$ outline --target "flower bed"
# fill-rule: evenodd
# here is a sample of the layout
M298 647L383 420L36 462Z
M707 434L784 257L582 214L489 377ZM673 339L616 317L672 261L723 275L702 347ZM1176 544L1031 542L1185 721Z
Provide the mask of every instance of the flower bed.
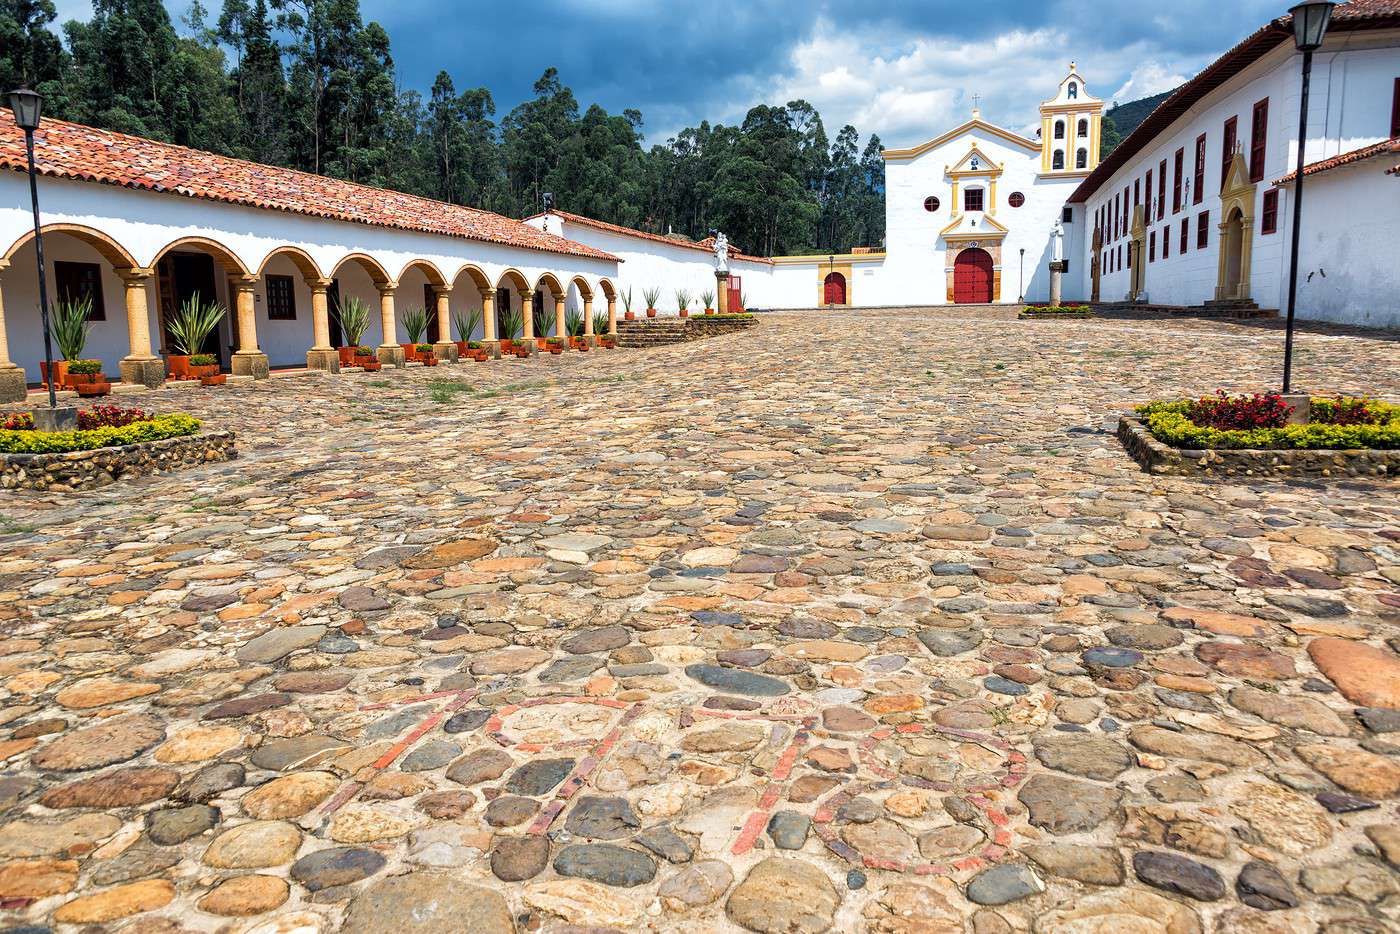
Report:
M1089 305L1076 305L1074 306L1025 306L1017 317L1021 319L1040 319L1044 318L1063 319L1084 319L1096 317Z
M1148 403L1120 421L1118 435L1131 455L1150 472L1176 474L1206 473L1305 476L1400 476L1400 406L1362 399L1311 399L1308 423L1287 424L1292 409L1277 394L1230 398L1221 393L1215 398Z
M184 414L150 415L139 410L110 406L99 406L79 412L79 428L73 431L49 432L35 431L30 413L13 414L0 423L0 485L7 489L22 488L52 490L92 488L122 478L139 476L206 462L226 460L234 456L232 432L203 432L200 420Z

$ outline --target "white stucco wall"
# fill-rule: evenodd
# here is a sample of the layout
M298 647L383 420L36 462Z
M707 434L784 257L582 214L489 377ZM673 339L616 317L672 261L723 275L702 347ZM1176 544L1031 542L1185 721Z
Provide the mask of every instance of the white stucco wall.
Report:
M507 269L517 270L534 286L548 272L565 284L578 275L597 293L601 279L616 280L618 265L615 261L551 253L477 241L363 225L72 180L44 178L39 181L43 224L75 224L101 231L125 249L140 267L151 267L168 244L185 237L209 238L225 246L250 272L261 274L265 259L282 247L298 247L310 256L322 275L340 278L342 295L359 294L375 312L366 342L379 342L378 294L358 264L342 262L352 253L368 255L397 280L414 259L426 260L456 284L454 303L480 306L479 294L463 267L472 264L498 285ZM12 357L37 381L42 348L32 245L17 250L10 268L0 273ZM50 259L74 258L101 263L108 320L94 327L91 349L115 375L117 361L127 353L123 286L107 263L81 241L56 235L44 238ZM312 339L310 296L297 271L297 321L268 322L264 282L258 283L258 343L274 365L303 363ZM0 251L6 251L33 231L26 177L16 172L0 174ZM400 308L422 303L422 274L412 270L405 279L396 302ZM160 352L160 329L155 322L154 283L150 296L153 343ZM232 309L223 274L215 271L220 300ZM291 262L276 257L270 270L286 274ZM400 323L398 341L406 340Z
M1168 163L1166 216L1147 227L1157 232L1157 260L1147 262L1145 284L1149 299L1158 304L1197 305L1213 298L1218 278L1221 215L1220 184L1225 119L1238 117L1237 139L1248 157L1254 104L1269 98L1265 173L1255 192L1250 284L1252 298L1264 308L1285 308L1292 200L1290 187L1280 191L1277 233L1262 233L1262 199L1275 180L1291 172L1295 166L1301 63L1288 41L1201 100L1125 164L1082 205L1087 233L1076 252L1086 294L1094 213L1152 169L1155 189L1162 159ZM1395 249L1400 180L1382 175L1389 163L1375 159L1367 164L1310 177L1305 182L1304 235L1300 250L1299 318L1400 328L1394 295L1400 285L1400 256ZM1306 157L1310 164L1388 138L1395 78L1400 75L1400 32L1334 34L1313 61ZM1196 138L1206 134L1205 191L1199 204L1194 190L1179 213L1171 210L1175 150L1184 149L1184 177L1193 179ZM1102 276L1101 294L1104 300L1120 300L1128 294L1130 271L1125 267ZM1196 218L1209 211L1207 247L1197 249ZM1188 252L1179 252L1181 219L1189 220ZM1106 248L1126 250L1127 235L1106 238ZM1162 228L1170 228L1170 256L1161 258ZM1326 269L1328 278L1305 282L1308 271Z

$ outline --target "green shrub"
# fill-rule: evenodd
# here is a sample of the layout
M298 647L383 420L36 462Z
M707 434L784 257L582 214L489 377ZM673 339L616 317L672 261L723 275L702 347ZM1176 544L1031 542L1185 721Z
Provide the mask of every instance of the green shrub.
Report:
M61 298L54 307L54 315L49 328L64 360L76 361L80 358L85 347L91 325L91 296L84 296L75 299Z
M470 309L465 312L459 311L453 312L453 322L458 334L458 339L470 342L474 333L482 321L482 309Z
M481 341L467 341L468 349L477 350L482 349L483 345Z
M357 296L351 296L338 301L333 313L340 325L343 336L348 345L359 345L369 327L371 312L369 305Z
M207 366L216 365L218 361L217 357L211 354L207 354L201 353L190 356L189 363L192 366Z
M427 311L421 306L414 306L407 309L402 316L402 325L408 337L408 343L416 345L422 341L426 333L429 321Z
M1317 417L1308 424L1266 428L1240 429L1217 429L1199 425L1190 420L1189 413L1195 402L1188 400L1149 403L1136 409L1150 432L1159 441L1173 447L1191 450L1218 449L1400 449L1400 406L1368 401L1367 408L1376 416L1376 421L1363 424L1330 424L1339 403L1349 400L1313 399L1311 408Z
M102 372L102 361L93 359L69 360L68 373L76 375L94 375Z
M200 294L195 292L177 311L166 324L172 346L178 355L194 355L199 353L226 313L226 309L216 302L204 302Z
M203 424L197 419L181 413L161 416L124 426L61 432L43 432L31 430L0 430L0 453L56 453L87 450L161 440L195 434Z

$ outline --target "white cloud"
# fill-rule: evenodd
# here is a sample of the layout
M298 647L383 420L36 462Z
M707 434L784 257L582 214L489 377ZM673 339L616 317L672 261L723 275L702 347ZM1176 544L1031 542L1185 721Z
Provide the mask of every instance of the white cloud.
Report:
M976 94L984 119L1033 136L1039 124L1037 105L1054 94L1074 58L1091 92L1110 101L1134 99L1177 86L1204 64L1140 42L1104 48L1056 28L1011 31L983 39L928 35L891 40L892 30L876 25L840 28L823 16L792 49L785 62L771 74L738 76L723 84L717 98L699 104L715 121L738 123L750 107L760 103L780 104L799 98L809 101L821 113L829 135L848 122L865 134L878 133L886 147L914 146L968 118Z

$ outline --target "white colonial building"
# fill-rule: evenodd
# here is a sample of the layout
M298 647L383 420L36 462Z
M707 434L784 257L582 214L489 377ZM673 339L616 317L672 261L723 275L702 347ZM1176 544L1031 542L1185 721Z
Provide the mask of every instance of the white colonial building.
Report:
M1179 307L1218 303L1280 309L1286 306L1301 83L1301 56L1295 49L1290 18L1284 17L1264 25L1171 95L1087 177L1068 200L1089 231L1074 253L1085 293L1095 300L1144 302ZM1305 155L1305 186L1297 309L1300 318L1381 327L1400 327L1400 178L1394 177L1400 151L1400 5L1392 0L1356 0L1336 7L1324 45L1314 56Z

